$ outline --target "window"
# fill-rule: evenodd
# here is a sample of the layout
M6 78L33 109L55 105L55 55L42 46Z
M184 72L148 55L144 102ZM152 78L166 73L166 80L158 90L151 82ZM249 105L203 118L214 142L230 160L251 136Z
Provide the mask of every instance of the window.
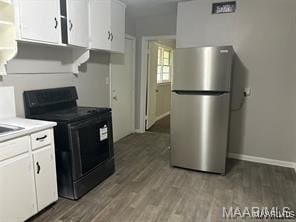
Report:
M158 47L158 55L157 74L157 83L163 83L170 82L171 80L171 68L172 70L171 64L171 60L172 50L162 47Z

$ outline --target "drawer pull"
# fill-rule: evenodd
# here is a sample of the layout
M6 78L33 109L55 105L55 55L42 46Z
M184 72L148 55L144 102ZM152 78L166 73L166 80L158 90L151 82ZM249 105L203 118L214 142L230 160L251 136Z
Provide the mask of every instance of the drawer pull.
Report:
M37 170L37 174L39 174L41 169L40 164L39 166L39 162L36 162Z
M47 135L42 136L44 137L40 137L36 138L37 141L41 141L47 138Z

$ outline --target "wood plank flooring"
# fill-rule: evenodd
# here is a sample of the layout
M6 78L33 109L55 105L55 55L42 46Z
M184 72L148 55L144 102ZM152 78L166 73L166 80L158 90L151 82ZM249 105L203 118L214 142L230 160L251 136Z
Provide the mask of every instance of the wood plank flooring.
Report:
M62 199L29 221L44 222L50 221L63 222L126 222L166 221L175 222L179 221L190 222L206 222L227 221L222 219L222 207L229 207L276 206L281 207L286 206L296 209L296 173L291 169L278 167L241 161L229 160L227 176L223 176L196 172L170 167L168 160L168 150L169 138L168 134L148 132L144 134L134 134L123 139L115 145L116 173L106 180L78 201L73 201Z

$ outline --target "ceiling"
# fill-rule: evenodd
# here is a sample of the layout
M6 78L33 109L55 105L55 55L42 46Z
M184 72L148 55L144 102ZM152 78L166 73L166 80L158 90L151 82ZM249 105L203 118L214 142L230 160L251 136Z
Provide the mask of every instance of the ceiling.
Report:
M127 4L126 14L127 13L128 18L136 18L145 17L164 14L169 14L176 13L177 9L177 2L183 1L181 0L121 0Z

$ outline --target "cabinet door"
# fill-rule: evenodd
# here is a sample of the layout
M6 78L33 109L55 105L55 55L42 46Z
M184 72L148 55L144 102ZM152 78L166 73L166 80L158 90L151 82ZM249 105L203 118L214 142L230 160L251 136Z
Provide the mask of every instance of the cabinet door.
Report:
M0 221L23 221L34 215L37 211L35 190L33 169L32 164L32 160L30 154L27 154L20 156L0 163Z
M57 185L56 174L55 161L51 146L50 146L45 147L45 148L38 150L33 153L34 165L35 176L35 180L37 196L37 201L38 211L42 210L44 208L58 199L57 192Z
M20 36L22 40L28 40L45 42L54 43L60 43L61 30L59 25L60 21L59 16L59 4L58 0L19 0L20 28Z
M110 16L111 10L111 4L110 0L90 0L89 9L90 39L90 48L93 49L110 50L111 48L111 14Z
M125 35L125 5L122 3L115 0L111 0L111 30L112 34L111 43L111 50L115 52L119 52L124 53Z
M67 3L68 25L68 36L69 44L77 46L86 47L88 47L89 43L88 28L88 1L86 0L68 0Z

